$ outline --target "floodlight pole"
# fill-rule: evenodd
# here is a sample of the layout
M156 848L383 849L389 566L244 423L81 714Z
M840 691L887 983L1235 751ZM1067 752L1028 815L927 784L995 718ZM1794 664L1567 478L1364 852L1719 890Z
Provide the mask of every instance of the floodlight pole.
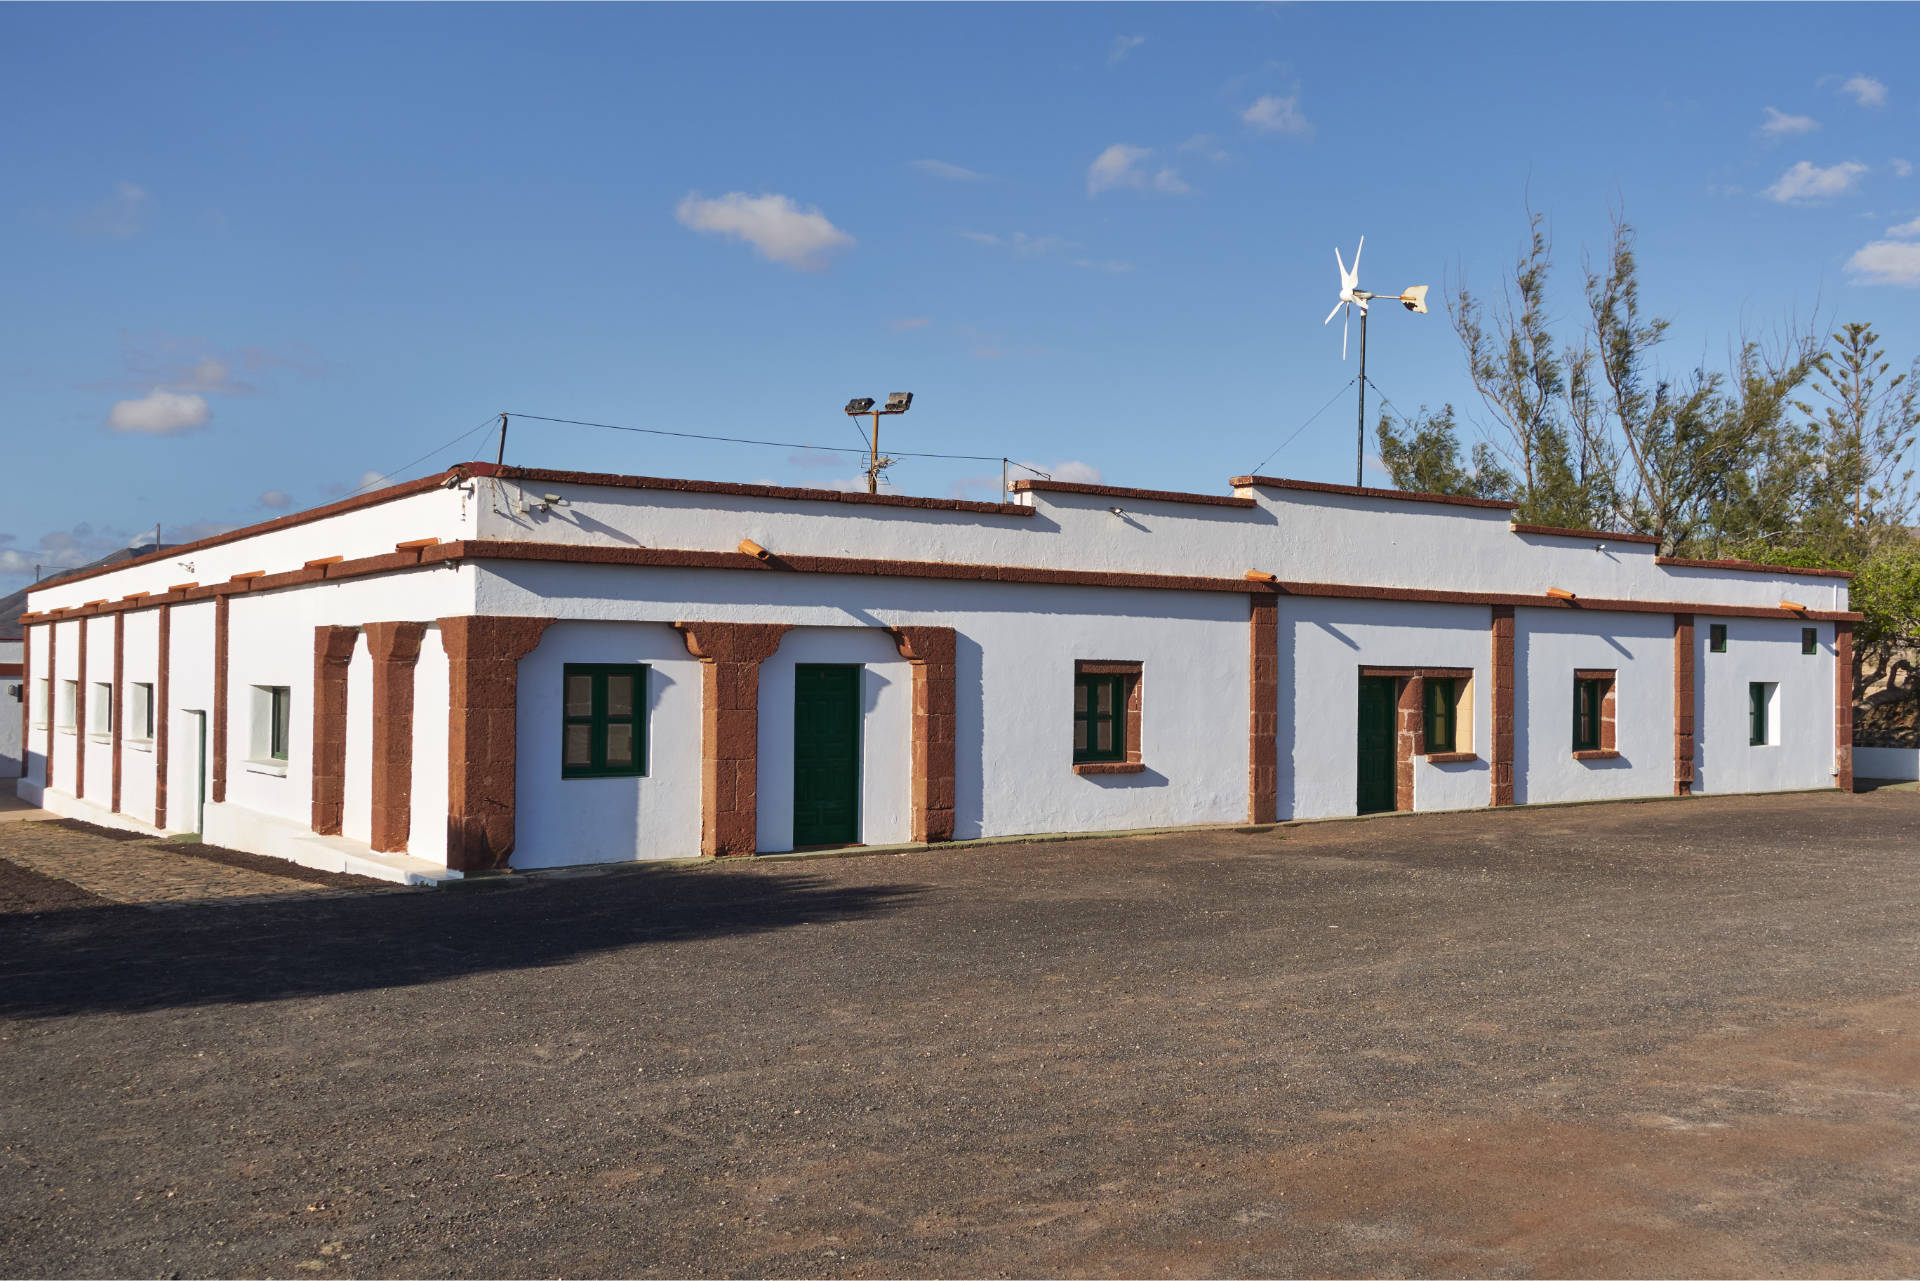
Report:
M880 469L880 457L878 447L880 424L882 411L876 409L873 413L873 426L870 444L870 465L867 470L868 494L877 494L877 481Z

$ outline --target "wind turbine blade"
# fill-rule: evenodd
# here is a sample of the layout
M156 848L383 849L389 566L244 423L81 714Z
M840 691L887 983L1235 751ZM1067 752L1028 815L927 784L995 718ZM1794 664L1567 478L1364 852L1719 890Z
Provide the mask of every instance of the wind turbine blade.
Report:
M1364 247L1364 234L1360 239L1356 250L1356 254L1353 272L1356 282L1359 274L1360 261L1361 253Z
M1345 304L1337 301L1333 308L1323 322L1323 325L1330 323L1331 319L1340 311Z
M1350 319L1350 312L1349 317L1343 320L1342 361L1346 360L1347 346L1348 327Z
M1343 287L1347 275L1347 271L1337 247L1334 248L1336 263L1343 281Z

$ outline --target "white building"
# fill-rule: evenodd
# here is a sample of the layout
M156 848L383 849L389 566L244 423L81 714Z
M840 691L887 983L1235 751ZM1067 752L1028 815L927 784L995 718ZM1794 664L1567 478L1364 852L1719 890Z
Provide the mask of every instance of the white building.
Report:
M1231 497L1026 481L1002 504L465 465L423 480L37 586L26 614L25 798L66 815L395 877L858 844L1318 818L1363 812L1851 786L1850 614L1845 574L1660 557L1648 538L1512 525L1509 504L1252 477L1235 478Z

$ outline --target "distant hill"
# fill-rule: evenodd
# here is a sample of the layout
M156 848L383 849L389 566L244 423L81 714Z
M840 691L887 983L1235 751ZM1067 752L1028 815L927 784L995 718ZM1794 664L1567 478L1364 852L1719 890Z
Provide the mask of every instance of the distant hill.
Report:
M26 609L27 596L32 587L24 587L15 592L0 598L0 641L17 641L23 639L19 619ZM119 549L82 566L51 571L49 578L129 560L159 551L169 551L180 544L159 544Z

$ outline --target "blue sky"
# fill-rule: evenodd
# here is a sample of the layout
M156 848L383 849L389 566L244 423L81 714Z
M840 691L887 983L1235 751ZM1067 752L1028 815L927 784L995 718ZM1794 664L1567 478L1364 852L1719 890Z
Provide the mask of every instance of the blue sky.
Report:
M1340 355L1333 251L1367 235L1362 287L1497 283L1524 238L1526 200L1552 220L1563 324L1577 321L1580 253L1602 248L1610 202L1639 226L1647 303L1675 321L1663 359L1678 372L1799 319L1872 320L1901 367L1920 349L1920 87L1910 69L1920 18L1914 6L872 6L8 6L0 9L0 85L8 117L0 175L0 372L11 483L0 506L0 591L164 525L169 541L326 502L380 475L414 475L491 449L483 433L410 469L402 466L502 410L670 429L857 446L841 407L850 396L917 393L882 443L931 452L1010 456L1076 479L1213 491L1260 461L1354 375ZM512 429L509 462L813 486L852 482L854 459L526 423ZM1447 318L1392 310L1372 326L1369 374L1400 408L1453 401L1479 419ZM1354 423L1350 391L1265 467L1276 474L1350 482ZM992 496L998 464L904 460L893 475L904 492Z

